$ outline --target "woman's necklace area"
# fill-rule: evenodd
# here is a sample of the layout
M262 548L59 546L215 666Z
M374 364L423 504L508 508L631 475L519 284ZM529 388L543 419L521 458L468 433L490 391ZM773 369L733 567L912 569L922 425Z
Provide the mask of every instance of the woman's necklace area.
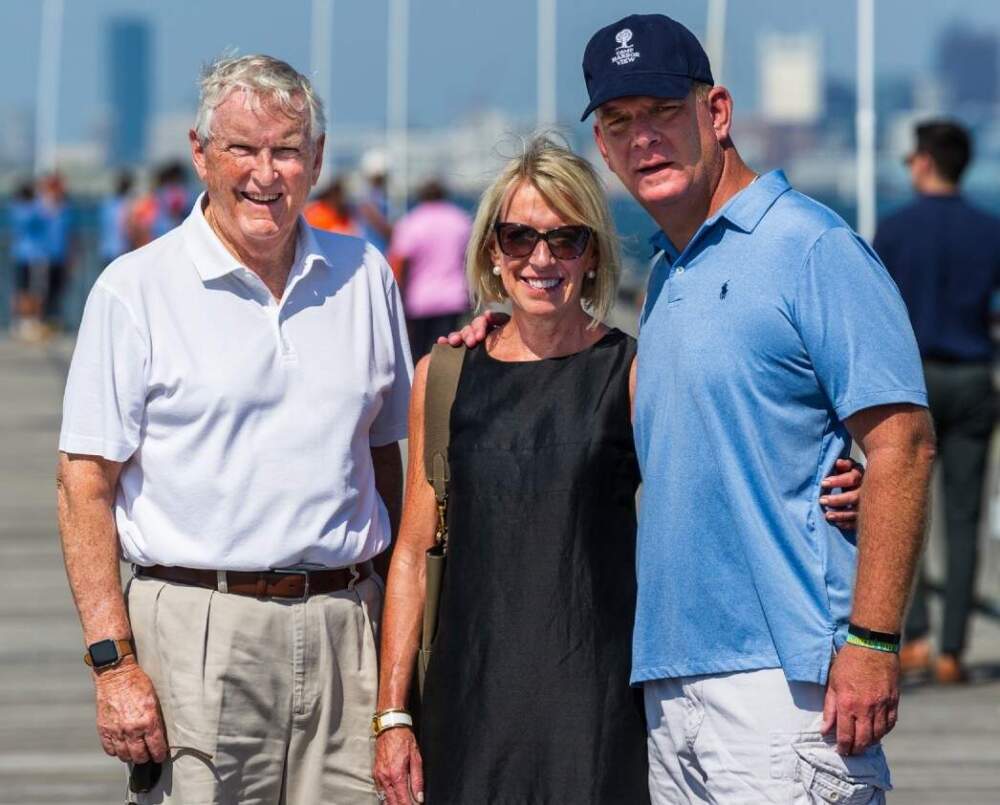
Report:
M549 355L536 355L529 349L521 331L517 331L518 347L511 343L502 343L515 337L509 329L512 322L502 327L494 329L487 334L485 345L489 354L494 358L516 360L543 360L550 357L558 357L575 353L586 349L592 345L588 336L587 325L589 321L580 326L576 334L574 348L560 349Z

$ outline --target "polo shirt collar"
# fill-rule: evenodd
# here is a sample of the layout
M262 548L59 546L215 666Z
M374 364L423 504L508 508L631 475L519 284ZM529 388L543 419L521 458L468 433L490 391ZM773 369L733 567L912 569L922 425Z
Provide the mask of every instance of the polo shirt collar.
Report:
M650 236L649 241L652 247L654 256L660 252L664 252L672 263L679 255L679 253L665 233L661 230L657 230L654 234Z
M204 283L248 267L244 266L225 246L206 220L203 209L205 198L204 191L196 201L191 212L182 225L184 238L196 270ZM330 265L318 244L312 229L300 214L298 222L295 257L289 276L289 281L296 276L308 273L316 262Z
M775 170L761 175L749 185L736 194L714 215L707 219L704 226L708 227L723 218L738 229L748 233L753 231L776 200L791 187L783 171Z
M308 224L304 216L300 215L298 221L297 241L293 269L290 276L300 273L307 274L316 263L321 263L329 267L331 264L316 240L314 228Z
M791 187L783 171L775 170L762 175L727 201L720 210L706 220L692 239L693 243L700 235L722 218L737 228L748 233L753 231L776 200ZM649 239L655 253L664 252L672 263L680 254L662 230L658 230Z
M286 286L285 297L287 298L295 284L310 273L315 265L320 264L330 267L330 262L320 248L315 236L315 231L300 214L298 222L297 238L295 256Z

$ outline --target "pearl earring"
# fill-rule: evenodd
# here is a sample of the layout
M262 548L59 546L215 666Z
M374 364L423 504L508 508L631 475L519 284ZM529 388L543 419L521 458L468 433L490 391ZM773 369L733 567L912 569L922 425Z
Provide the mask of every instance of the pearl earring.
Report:
M588 270L586 273L586 277L589 279L594 279L596 276L596 271L594 270Z
M497 277L501 276L502 272L501 266L497 265L493 265L492 269L492 273Z

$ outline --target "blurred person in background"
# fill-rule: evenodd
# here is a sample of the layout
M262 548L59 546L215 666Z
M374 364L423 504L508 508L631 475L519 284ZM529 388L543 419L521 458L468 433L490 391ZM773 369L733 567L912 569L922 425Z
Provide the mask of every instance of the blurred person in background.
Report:
M418 204L398 221L393 230L389 250L389 258L402 292L412 355L415 362L429 351L439 335L456 329L462 316L469 309L469 295L465 269L465 255L472 227L472 220L468 213L447 199L447 193L441 181L434 179L424 184L418 193Z
M994 347L990 334L990 304L993 293L1000 288L1000 220L970 204L961 193L961 179L972 158L972 140L966 128L949 120L931 120L915 126L916 148L905 159L918 199L881 222L873 245L898 286L908 308L922 358L931 414L935 425L944 494L946 568L943 615L938 656L932 660L926 586L921 575L907 619L901 661L904 672L932 670L938 683L956 683L966 678L961 659L966 648L969 619L974 598L978 550L978 536L989 443L995 421L994 392L991 375Z
M98 732L105 752L131 764L162 763L161 775L128 802L287 805L375 802L370 727L377 685L376 646L386 556L401 504L402 471L398 441L404 438L411 372L401 302L385 258L362 240L314 230L300 216L322 165L325 125L322 104L306 78L284 62L261 54L219 59L203 71L197 119L189 135L192 161L206 189L180 226L109 265L88 296L67 380L59 446L58 505L64 556L96 690ZM118 558L132 564L133 574L123 597Z
M15 336L27 341L39 340L43 335L42 312L45 298L46 276L48 265L47 230L46 220L36 195L32 181L25 181L19 185L10 204L11 238L11 255L15 273L14 284L12 331Z
M369 150L361 157L361 170L366 186L357 205L357 212L364 239L373 244L381 253L386 254L392 231L392 225L389 219L389 209L387 191L387 161L384 153L380 150Z
M180 225L190 211L192 202L192 198L187 185L187 171L180 161L171 161L159 167L154 173L152 189L137 200L131 205L128 225L131 248L137 248L150 242Z
M352 210L348 202L343 177L335 177L329 183L318 195L316 199L309 203L306 207L304 213L306 220L311 226L325 231L356 236L359 232Z
M129 234L130 195L134 184L133 174L127 170L119 173L115 180L113 191L102 200L99 209L99 255L102 265L106 265L131 249Z
M44 218L47 264L45 291L42 314L47 329L59 328L63 299L72 255L74 218L72 209L67 198L64 180L57 172L42 178L39 184L39 204Z

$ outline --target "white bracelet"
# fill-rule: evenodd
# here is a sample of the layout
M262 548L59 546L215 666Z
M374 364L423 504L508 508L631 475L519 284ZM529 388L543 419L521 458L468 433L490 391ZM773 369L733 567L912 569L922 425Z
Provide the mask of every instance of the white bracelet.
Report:
M413 727L413 718L408 712L402 709L389 709L374 714L371 721L371 729L374 736L377 737L387 730L399 727Z

